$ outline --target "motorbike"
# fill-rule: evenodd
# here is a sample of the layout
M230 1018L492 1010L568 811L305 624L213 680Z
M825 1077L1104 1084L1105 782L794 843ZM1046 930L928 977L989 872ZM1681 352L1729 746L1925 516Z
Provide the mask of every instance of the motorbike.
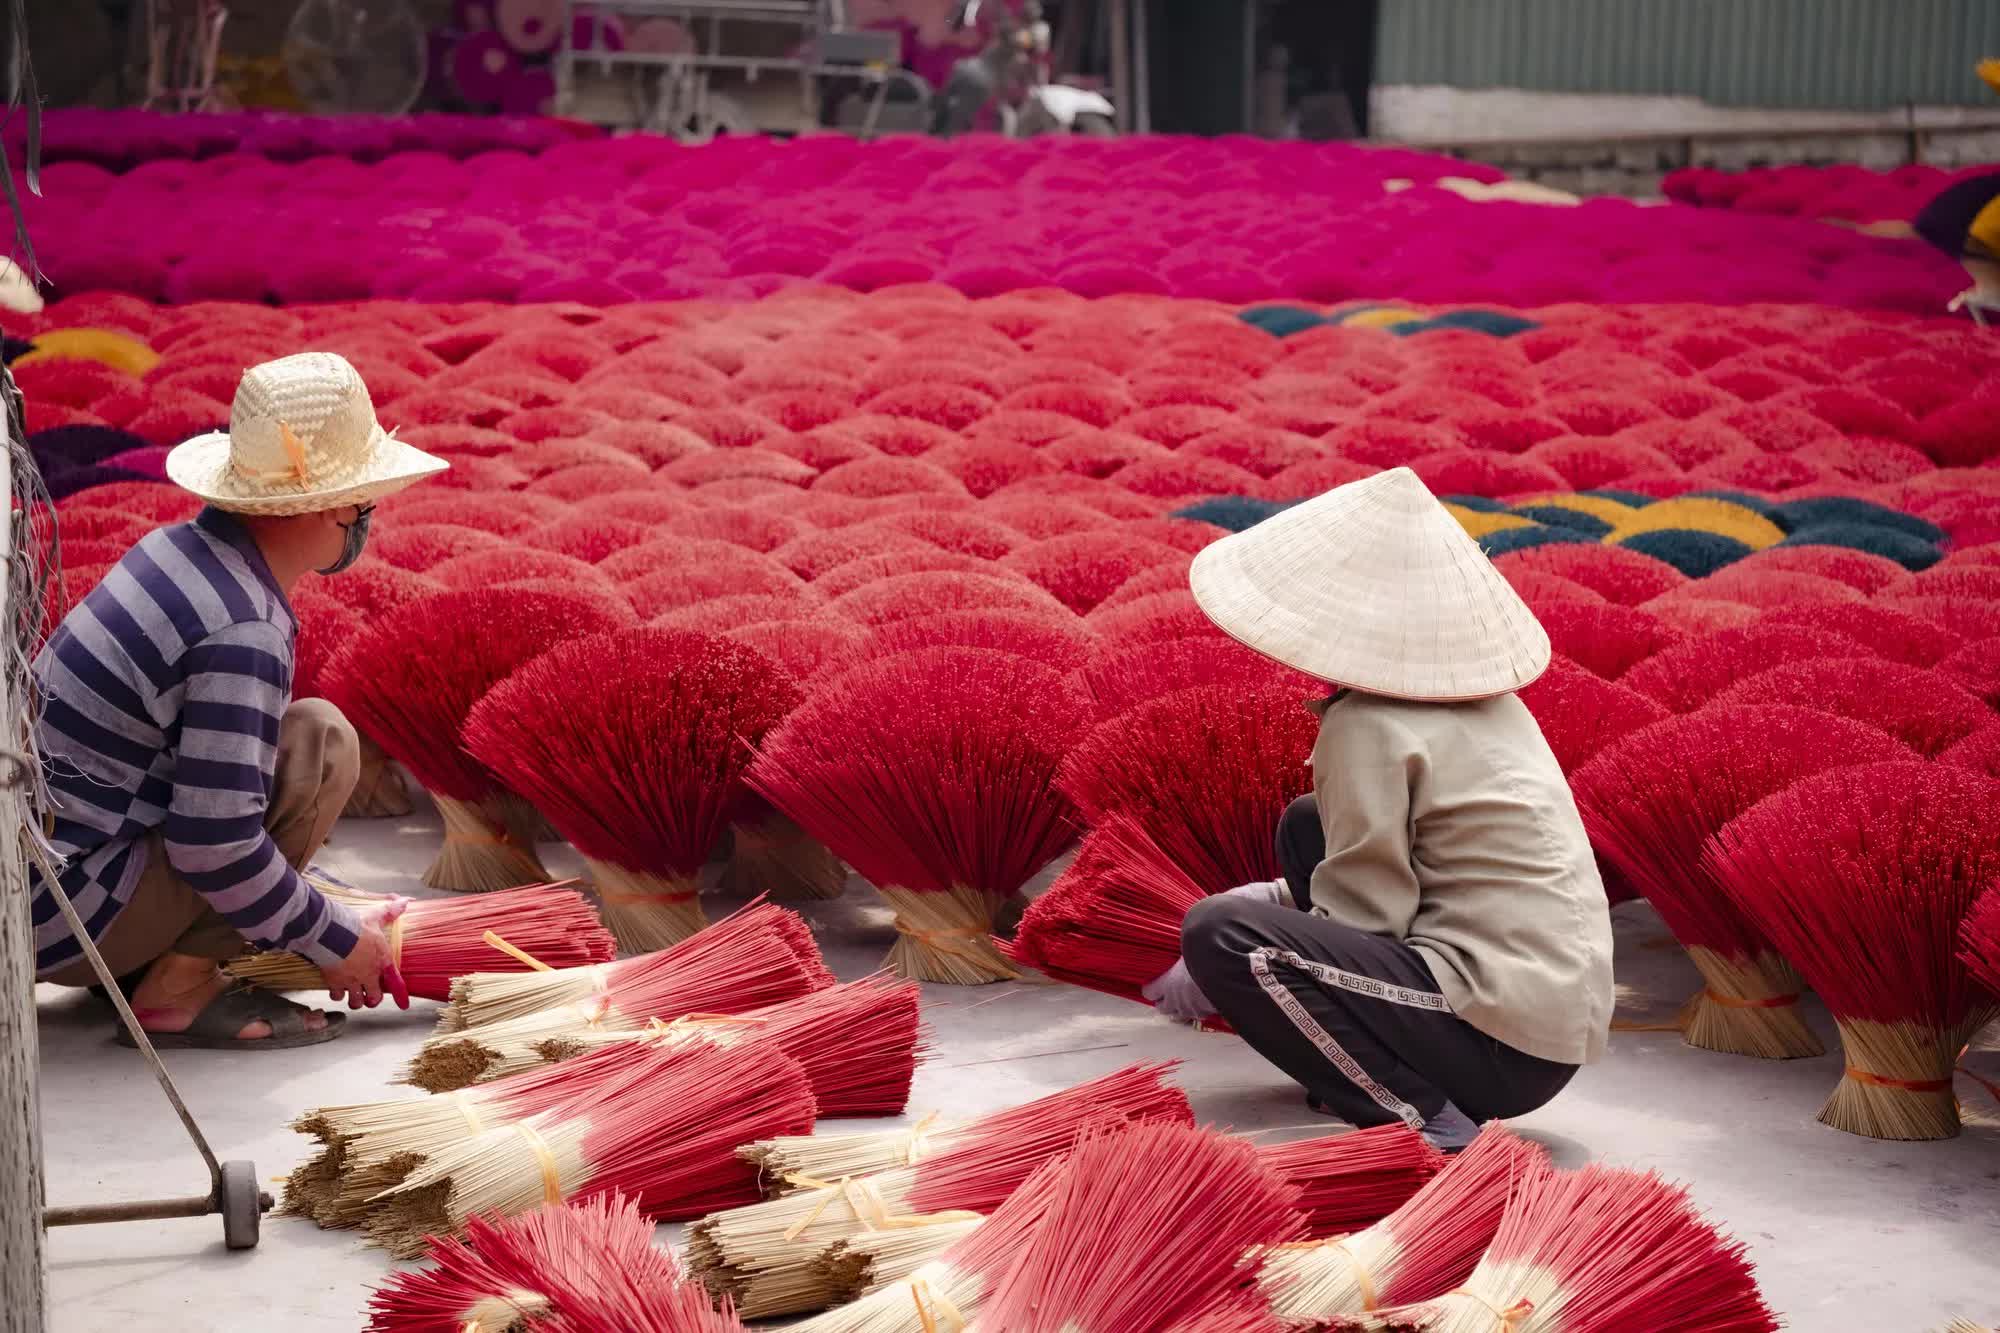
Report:
M1024 0L1018 14L1006 4L997 4L989 40L979 53L957 62L935 107L933 133L946 137L971 131L985 107L994 106L1001 133L1014 138L1054 132L1107 137L1115 133L1114 105L1099 92L1050 80L1051 31L1040 0ZM964 31L978 24L983 0L960 0L951 20L955 29Z

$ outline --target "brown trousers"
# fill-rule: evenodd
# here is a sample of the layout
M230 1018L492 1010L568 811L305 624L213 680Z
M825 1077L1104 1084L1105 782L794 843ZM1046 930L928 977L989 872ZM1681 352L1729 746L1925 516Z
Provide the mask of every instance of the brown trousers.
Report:
M353 727L333 704L319 698L293 702L281 722L273 786L264 824L282 855L296 868L303 868L323 845L357 783L360 745ZM171 867L158 829L147 836L147 861L129 900L96 943L113 976L126 977L169 952L222 961L248 950L247 940ZM99 979L86 958L40 980L67 986L93 986Z

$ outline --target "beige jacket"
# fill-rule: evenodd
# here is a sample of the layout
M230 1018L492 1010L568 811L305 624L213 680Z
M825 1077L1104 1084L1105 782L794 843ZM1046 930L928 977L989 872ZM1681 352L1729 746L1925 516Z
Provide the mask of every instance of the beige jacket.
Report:
M1612 945L1607 899L1568 784L1531 714L1515 695L1459 704L1415 703L1350 692L1325 705L1312 763L1328 853L1311 878L1313 912L1351 927L1405 940L1424 957L1454 1011L1480 1031L1520 1051L1552 1061L1582 1065L1604 1052L1613 1000Z

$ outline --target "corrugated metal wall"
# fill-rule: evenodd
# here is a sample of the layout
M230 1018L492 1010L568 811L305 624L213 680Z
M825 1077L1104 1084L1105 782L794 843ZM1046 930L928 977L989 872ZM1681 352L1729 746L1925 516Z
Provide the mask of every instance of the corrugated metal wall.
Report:
M1906 103L2000 107L2000 101L1977 79L1972 68L1982 56L2000 56L2000 0L1383 0L1376 77L1378 83L1522 88L1551 91L1694 96L1725 105L1876 109Z

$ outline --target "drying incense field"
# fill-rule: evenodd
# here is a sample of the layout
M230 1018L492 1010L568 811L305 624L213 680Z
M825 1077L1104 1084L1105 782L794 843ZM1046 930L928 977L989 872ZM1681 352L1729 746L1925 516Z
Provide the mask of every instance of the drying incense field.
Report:
M543 1129L512 1211L618 1180L749 1314L809 1314L785 1277L744 1279L712 1209L747 1201L726 1152L697 1180L692 1162L701 1095L674 1042L742 1086L707 1111L756 1137L965 1121L1162 1059L1196 1121L1248 1134L1261 1152L1331 1128L1233 1035L1174 1028L1135 1001L1187 901L1274 873L1277 814L1308 786L1312 683L1233 645L1194 606L1186 569L1204 545L1333 486L1406 465L1440 496L1548 627L1558 660L1524 695L1573 783L1612 895L1620 994L1610 1056L1514 1129L1569 1169L1597 1162L1678 1181L1714 1226L1644 1275L1660 1291L1721 1290L1741 1241L1766 1305L1794 1330L1921 1329L2000 1316L2000 726L2000 339L1941 310L1963 280L1921 242L1821 222L1899 219L1943 178L1685 178L1662 205L1493 201L1494 174L1413 152L1258 142L730 141L699 149L526 126L250 123L228 144L167 123L112 116L52 128L45 198L29 208L55 293L40 315L0 317L61 531L66 597L81 597L145 531L195 510L161 473L168 447L223 424L244 367L304 349L340 352L362 372L384 425L453 468L382 505L362 564L301 586L294 695L335 700L364 735L365 783L320 864L357 892L417 895L405 962L438 1000L467 968L522 973L483 930L561 966L699 945L762 891L806 925L797 972L666 997L617 963L517 1037L434 1032L436 999L358 1016L340 1043L298 1051L171 1058L210 1136L303 1198L324 1179L292 1122L316 1108L497 1088L648 1047L687 1105L595 1104L596 1123L659 1114L652 1132ZM257 1252L225 1254L203 1222L70 1229L50 1238L57 1329L348 1329L428 1228L462 1222L414 1177L269 1220ZM98 1003L41 992L50 1198L78 1201L192 1189L200 1169ZM885 1211L992 1213L992 1240L1020 1219L932 1177ZM1583 1217L1638 1176L1555 1176L1539 1206ZM986 1295L1007 1320L1030 1280L1084 1302L1041 1251ZM1535 1323L1524 1328L1768 1328L1716 1298L1705 1323ZM1077 1185L1063 1200L1080 1228L1132 1204ZM800 1229L870 1209L805 1171L829 1196ZM1210 1333L1263 1328L1260 1312L1215 1311ZM595 891L478 895L575 876ZM1629 1254L1597 1290L1643 1285ZM474 1138L516 1113L482 1100ZM1093 1305L1089 1333L1139 1316Z

